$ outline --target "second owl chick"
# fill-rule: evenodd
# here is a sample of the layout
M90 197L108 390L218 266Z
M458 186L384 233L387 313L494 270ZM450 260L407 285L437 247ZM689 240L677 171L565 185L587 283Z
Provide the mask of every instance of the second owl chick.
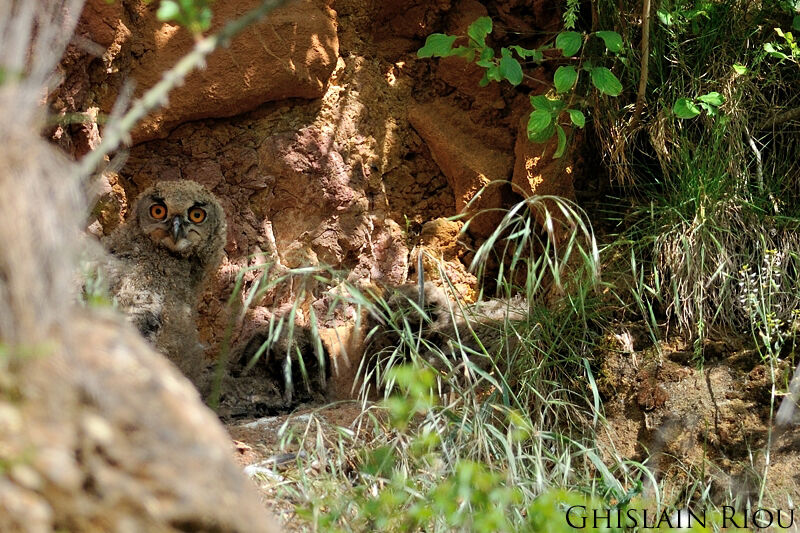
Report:
M367 321L367 331L369 336L367 352L375 364L380 364L378 360L392 357L408 335L423 342L414 341L418 346L419 352L435 369L444 370L442 355L455 364L465 356L483 370L490 370L494 358L498 358L502 350L514 351L519 340L508 335L507 322L523 322L527 316L527 303L523 298L517 297L510 299L492 299L469 305L462 305L450 298L445 290L430 282L424 282L423 302L418 302L419 286L412 284L394 287L386 299L386 316L379 319L371 315Z
M225 212L216 197L203 186L193 181L164 181L144 191L134 203L131 216L103 242L113 257L105 269L109 280L109 288L117 303L143 335L147 338L203 391L202 379L205 367L196 324L198 300L206 280L221 262L226 236Z
M234 358L235 363L245 368L257 365L266 371L266 377L275 380L280 390L285 404L292 405L294 401L307 399L308 395L325 394L327 387L327 381L330 376L330 366L329 355L318 336L313 335L311 327L295 325L291 330L286 323L277 331L270 331L270 327L263 327L255 331L237 352Z

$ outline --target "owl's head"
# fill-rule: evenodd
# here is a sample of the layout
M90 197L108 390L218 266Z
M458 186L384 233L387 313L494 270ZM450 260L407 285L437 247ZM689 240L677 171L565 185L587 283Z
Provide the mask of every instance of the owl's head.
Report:
M226 225L224 211L215 196L204 187L196 182L186 180L161 182L144 191L137 200L134 211L141 232L148 237L158 246L165 248L174 254L186 257L195 255L203 259L211 259L222 252L226 236Z

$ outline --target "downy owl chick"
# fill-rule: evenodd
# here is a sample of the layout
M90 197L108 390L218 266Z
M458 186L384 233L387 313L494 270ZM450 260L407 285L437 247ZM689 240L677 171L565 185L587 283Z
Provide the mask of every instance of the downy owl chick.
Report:
M245 385L247 390L252 393L260 388L259 383L249 383L253 379L265 383L269 381L275 384L281 395L281 406L285 408L300 402L324 397L327 389L327 381L330 376L330 364L329 355L319 336L315 335L311 327L296 325L292 327L285 321L278 321L271 326L264 326L256 329L239 348L234 351L232 375L236 377L237 384L231 384L229 394L236 395L235 389ZM252 402L252 399L244 399L236 403Z
M376 365L381 360L392 360L398 349L404 352L403 343L411 343L430 365L442 372L453 364L458 365L466 358L484 371L490 370L493 363L500 359L501 352L516 349L518 340L514 335L507 335L513 328L507 328L507 323L519 323L525 321L527 314L527 302L519 297L508 299L492 299L473 304L461 304L449 295L446 290L430 282L421 284L410 284L394 287L385 298L385 307L378 310L382 316L370 315L367 320L368 344L367 353Z
M144 191L135 202L129 219L107 238L105 244L112 257L107 269L110 290L119 308L126 313L130 321L202 391L203 356L196 325L198 299L202 291L204 282L220 263L226 238L225 214L216 197L200 184L192 181L164 181Z

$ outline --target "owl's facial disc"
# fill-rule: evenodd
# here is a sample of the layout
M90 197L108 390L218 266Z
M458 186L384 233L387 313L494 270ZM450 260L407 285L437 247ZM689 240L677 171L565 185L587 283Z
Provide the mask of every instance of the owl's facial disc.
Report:
M199 228L206 219L206 213L203 204L196 203L187 209L188 206L179 206L167 205L161 198L153 198L153 203L147 211L149 220L145 220L142 229L155 242L174 252L184 254L201 243L202 237Z

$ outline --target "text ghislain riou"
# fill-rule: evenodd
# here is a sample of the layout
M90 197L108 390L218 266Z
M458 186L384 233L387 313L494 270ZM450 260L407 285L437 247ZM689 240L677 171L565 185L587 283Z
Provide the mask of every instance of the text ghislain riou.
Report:
M622 527L640 527L644 529L657 529L662 527L677 528L689 528L696 525L706 527L707 519L705 510L694 511L689 508L669 511L665 510L660 512L646 509L618 509L614 508L592 509L582 505L575 505L568 508L565 514L566 524L576 529L588 529ZM794 509L745 509L739 512L732 506L722 506L720 515L715 515L715 521L722 521L718 525L722 527L766 529L771 528L789 529L795 525Z

